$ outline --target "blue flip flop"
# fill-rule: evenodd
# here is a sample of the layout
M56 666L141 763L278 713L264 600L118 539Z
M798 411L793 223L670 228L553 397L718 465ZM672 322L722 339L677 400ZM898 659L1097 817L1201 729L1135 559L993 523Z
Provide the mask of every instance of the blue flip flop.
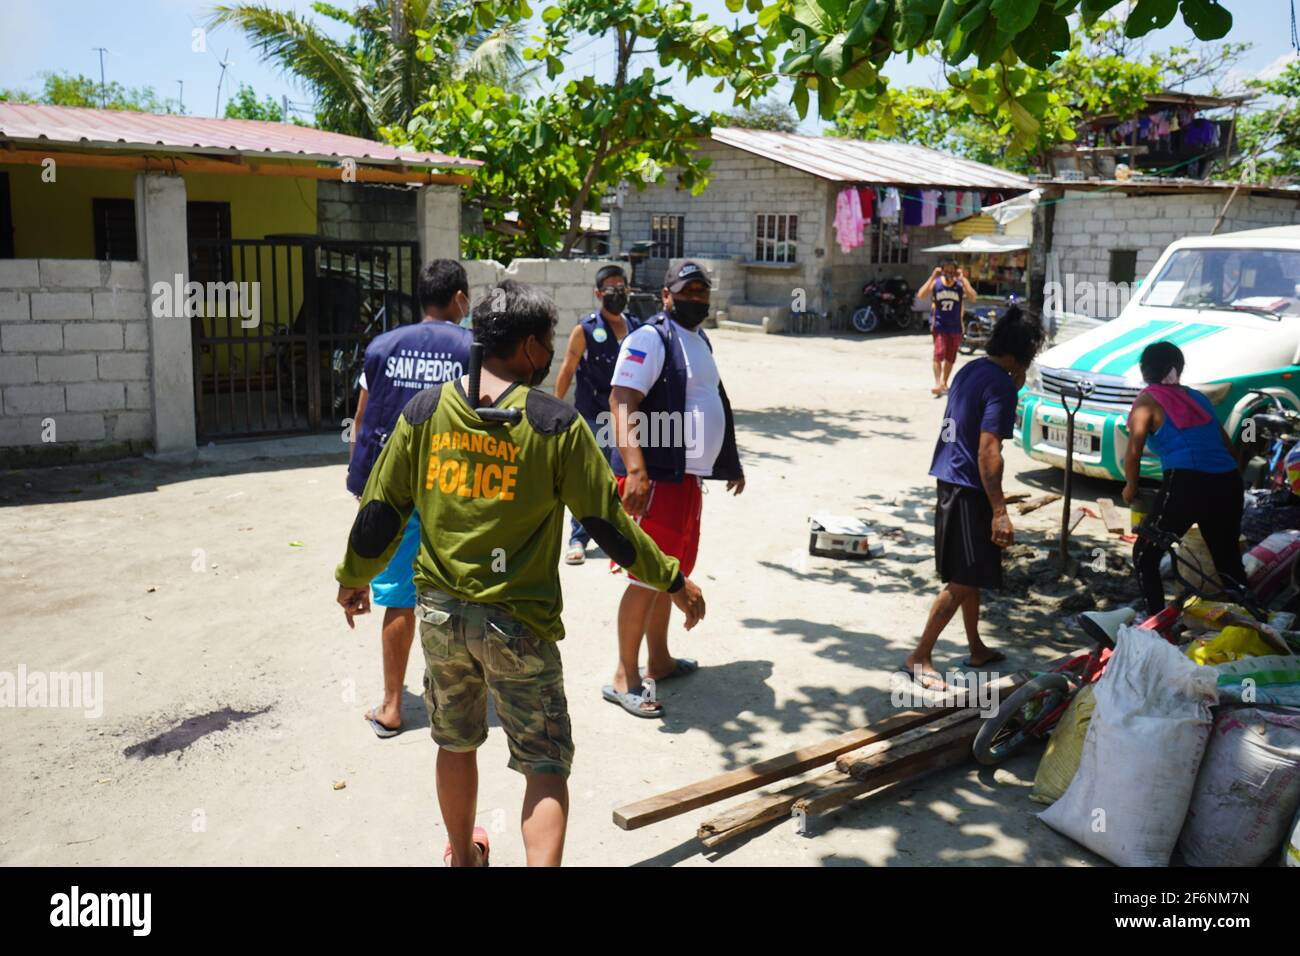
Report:
M370 715L379 710L378 704L364 717L372 728L377 737L384 739L394 737L402 733L403 727L391 728L386 726Z
M670 673L656 679L662 681L683 677L695 672L699 669L699 662L692 659L684 658L675 658L675 663L674 670ZM646 677L645 668L640 668L640 674L644 680Z
M647 719L662 718L664 713L662 706L656 699L655 682L649 679L644 679L642 688L638 691L618 692L611 684L602 688L602 699L619 705L625 710L635 716ZM655 710L646 710L642 707L646 703L654 704Z

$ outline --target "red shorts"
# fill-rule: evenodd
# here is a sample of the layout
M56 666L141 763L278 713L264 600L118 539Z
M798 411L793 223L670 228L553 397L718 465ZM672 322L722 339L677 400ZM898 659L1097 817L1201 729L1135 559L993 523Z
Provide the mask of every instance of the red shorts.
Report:
M932 335L933 339L933 359L937 362L955 362L963 337L961 332L949 332L933 331Z
M651 481L650 496L646 513L635 520L664 553L679 560L681 573L688 577L693 570L698 553L702 508L701 480L693 475L687 475L681 482ZM618 489L621 498L627 476L617 476ZM611 569L618 567L611 562Z

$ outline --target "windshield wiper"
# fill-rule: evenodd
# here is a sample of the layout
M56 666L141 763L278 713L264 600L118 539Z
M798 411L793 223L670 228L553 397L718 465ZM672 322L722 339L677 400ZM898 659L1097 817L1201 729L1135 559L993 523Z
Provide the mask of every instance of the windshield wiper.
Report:
M1240 305L1230 305L1225 307L1229 310L1248 312L1269 317L1275 321L1281 321L1281 314L1272 310L1260 306Z

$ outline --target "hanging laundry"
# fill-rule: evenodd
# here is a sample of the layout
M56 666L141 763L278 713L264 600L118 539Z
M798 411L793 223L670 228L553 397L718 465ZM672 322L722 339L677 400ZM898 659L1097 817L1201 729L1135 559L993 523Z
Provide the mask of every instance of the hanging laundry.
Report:
M842 189L837 198L834 225L837 240L842 252L846 253L863 244L862 234L863 224L858 190L854 188Z
M858 191L862 217L864 224L870 224L873 220L875 212L875 206L876 192L874 188L870 187L863 187Z
M922 195L920 190L909 189L903 194L902 201L903 224L910 226L920 225L922 220Z
M932 226L936 224L938 202L941 194L938 190L923 190L921 197L921 215L920 226Z
M900 200L899 191L894 187L888 187L884 191L879 208L879 215L881 219L896 218L900 210Z

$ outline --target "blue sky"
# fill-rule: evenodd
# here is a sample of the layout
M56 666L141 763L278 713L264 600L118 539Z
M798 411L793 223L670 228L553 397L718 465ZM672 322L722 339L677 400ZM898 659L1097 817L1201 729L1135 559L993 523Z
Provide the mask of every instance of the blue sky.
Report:
M107 78L129 87L152 86L160 95L176 98L183 80L185 108L193 115L213 116L222 59L229 51L224 93L245 82L262 95L307 102L308 94L272 66L261 62L237 30L227 27L206 34L206 52L193 51L192 31L203 23L215 0L4 0L0 12L0 87L39 88L44 71L72 71L96 78L99 74L98 46L108 49L103 62ZM1282 2L1262 3L1257 0L1223 0L1236 17L1231 39L1254 44L1235 79L1277 71L1291 57L1289 5ZM602 38L590 41L567 61L575 76L591 70L593 61L598 75L612 73L613 41ZM712 83L700 81L688 84L678 77L669 86L678 97L697 110L730 109L730 96L712 93ZM885 72L898 84L934 83L936 70L928 61L909 63L897 58ZM1176 17L1174 24L1147 39L1151 48L1188 43L1191 35ZM696 0L695 8L726 24L736 21L722 0ZM276 6L310 13L309 0L271 0ZM820 124L811 116L803 128L816 133ZM546 0L534 0L539 14ZM638 60L655 66L653 56ZM352 0L333 0L342 7Z

